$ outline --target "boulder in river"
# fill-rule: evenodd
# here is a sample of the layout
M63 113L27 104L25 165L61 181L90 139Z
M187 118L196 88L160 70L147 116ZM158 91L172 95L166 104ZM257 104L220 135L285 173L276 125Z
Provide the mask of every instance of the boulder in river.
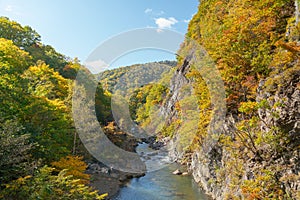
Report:
M185 176L189 175L189 173L187 172L183 172L182 175Z
M177 169L173 172L172 173L172 174L177 175L181 175L183 173L178 169Z

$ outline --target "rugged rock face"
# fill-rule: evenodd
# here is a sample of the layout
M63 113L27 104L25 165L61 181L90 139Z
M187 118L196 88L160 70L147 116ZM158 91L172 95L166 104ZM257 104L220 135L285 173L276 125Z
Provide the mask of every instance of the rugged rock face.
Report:
M205 191L206 191L210 194L216 194L212 196L215 197L220 196L221 192L219 188L215 185L213 185L209 182L210 178L215 176L214 168L216 164L220 166L222 151L219 147L215 146L211 146L203 152L204 151L199 151L188 154L181 149L179 144L180 142L180 136L176 134L170 139L168 143L169 155L172 160L177 161L181 161L187 158L188 159L187 166L188 164L188 169L192 174L196 182L199 182ZM188 60L184 60L182 66L178 68L171 80L170 88L170 93L164 105L161 110L161 112L166 118L166 123L169 124L178 117L175 105L183 96L181 93L181 88L190 82L186 76L190 68Z
M285 152L284 156L274 161L281 165L290 164L290 168L283 170L281 176L289 176L300 173L300 157L299 153L300 141L300 74L300 67L297 65L271 77L261 82L258 92L257 101L260 102L264 101L267 103L265 107L259 109L259 115L262 122L261 127L263 131L268 132L273 126L278 128L287 135L290 141L287 148L292 150ZM291 182L284 182L284 186L290 193L294 193L292 191L300 191L300 180L296 180Z
M216 178L215 167L217 166L221 166L220 163L222 159L220 150L222 149L218 148L212 148L209 154L205 154L203 150L199 150L193 153L189 170L191 170L195 181L200 184L201 187L210 195L215 199L222 197L223 190L227 189L225 188L227 187L221 187L216 184L211 180L215 178Z
M300 74L299 67L294 67L281 73L268 78L267 80L261 81L260 87L258 88L258 92L257 101L259 102L264 101L268 104L266 108L259 109L258 113L261 119L264 123L262 125L264 130L267 131L272 127L278 127L292 136L299 139L300 131L300 92L299 88L300 78Z
M210 134L208 126L219 120L214 118L217 112L213 112L214 104L210 102L212 96L203 77L193 71L194 65L189 66L188 57L192 55L193 46L188 38L184 43L179 52L184 52L186 57L182 64L175 73L171 83L171 90L160 112L166 117L166 125L171 124L171 128L176 127L169 142L170 156L175 160L186 163L194 178L205 191L215 199L221 200L226 199L300 199L300 193L300 75L299 54L300 50L299 35L299 1L288 0L284 3L278 2L277 10L269 10L273 15L269 18L270 22L277 16L276 24L261 41L251 36L264 34L266 26L257 27L257 19L264 21L268 15L259 15L254 19L255 23L240 30L236 23L231 23L239 18L233 14L229 15L234 11L241 17L247 10L245 4L258 12L262 9L269 9L270 5L261 6L264 1L257 2L229 1L234 4L243 3L238 5L241 10L237 10L224 6L228 1L219 1L214 4L209 1L202 1L198 12L191 21L187 35L206 47L209 54L214 60L225 84L228 110L224 123L220 119L222 126L216 126L218 133ZM200 111L196 138L192 138L194 146L184 149L179 147L184 134L186 140L188 128L182 129L186 123L180 112L181 90L187 84L193 84L197 95L197 100L193 101L198 105ZM224 32L214 38L214 34L224 28ZM269 33L273 31L278 38L269 37ZM269 48L260 45L263 44L269 44ZM219 48L219 44L224 44L224 48ZM249 36L248 31L242 32L249 27ZM237 11L243 11L241 16ZM255 15L249 14L249 19ZM215 25L220 29L214 29ZM256 45L250 46L251 42ZM245 25L249 22L245 20Z
M189 71L190 65L189 66L189 62L186 58L183 63L181 67L177 69L173 76L171 80L170 87L170 91L166 101L165 102L160 111L163 116L165 117L166 121L166 125L170 125L174 119L178 118L178 114L175 108L175 104L182 98L181 91L182 87L189 83L189 81L185 75ZM183 159L184 155L184 154L177 144L178 144L179 139L177 135L175 134L173 138L168 142L170 158L174 160L178 160Z
M261 81L257 93L257 102L266 101L267 106L259 109L259 117L261 121L261 130L267 132L273 127L277 127L289 135L291 142L288 144L291 145L290 149L295 149L295 147L300 145L300 131L299 127L300 121L300 74L299 65L288 69L265 80ZM230 189L229 181L231 179L225 175L222 182L215 181L218 179L217 170L222 168L229 162L230 158L226 149L217 143L213 143L209 146L205 148L201 148L194 152L187 153L178 148L178 143L180 138L176 132L172 139L169 140L170 157L177 161L188 160L187 165L195 180L205 191L215 199L223 200ZM271 163L278 166L283 166L288 162L291 167L284 168L278 175L278 180L282 181L282 185L288 193L293 194L300 189L300 181L296 180L291 182L285 182L283 177L294 175L300 173L300 159L299 150L296 149L290 152L286 152L284 156L277 155L269 161L258 162L252 159L246 159L244 165L247 166L245 171L244 176L240 177L240 181L249 180L253 179L253 173L262 168L269 166ZM175 105L181 95L180 94L181 87L190 82L185 75L189 71L189 66L186 60L183 65L176 71L171 82L171 92L161 112L166 116L167 123L171 123L177 116ZM226 118L226 121L223 125L224 134L231 135L236 129L235 125L239 119L228 114ZM230 191L234 196L242 198L241 190ZM295 200L298 197L293 196Z
M175 104L180 100L180 91L183 86L189 82L189 81L185 76L189 69L189 61L187 60L185 60L183 64L180 68L178 68L171 80L170 88L170 92L168 97L168 101L166 101L164 105L161 109L161 111L162 115L166 117L167 120L166 120L169 125L172 119L172 118L176 116Z

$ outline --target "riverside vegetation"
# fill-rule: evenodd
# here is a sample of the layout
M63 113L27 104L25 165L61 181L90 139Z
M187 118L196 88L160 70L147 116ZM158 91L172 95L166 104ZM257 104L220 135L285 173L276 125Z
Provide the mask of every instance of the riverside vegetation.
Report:
M161 112L167 119L158 135L158 139L167 137L172 148L170 155L188 166L195 179L203 189L215 199L300 199L300 193L300 80L300 65L299 60L300 48L299 1L291 0L203 0L199 5L198 11L190 21L185 40L178 52L177 64L155 84L147 84L131 92L129 105L132 118L141 126L147 126L151 121L151 106L162 106ZM86 161L91 159L78 138L71 114L71 98L77 71L84 68L77 59L71 59L55 51L53 47L42 43L40 35L28 26L23 26L2 16L0 22L0 96L1 100L0 115L0 176L1 182L0 199L103 199L107 194L100 195L88 185L90 181L89 175L85 173L87 166ZM205 81L201 75L189 61L194 51L193 40L204 47L219 71L225 86L227 111L224 123L218 128L219 132L213 136L208 133L208 128L215 114L209 90ZM110 110L110 91L121 75L130 69L123 68L115 71L105 72L100 76L104 89L99 84L95 98L95 104L97 117L102 126L107 126L109 138L122 148L125 137L113 137L112 116ZM192 84L195 98L179 98L183 82ZM196 105L199 111L195 118L194 113L183 113L181 108L188 104ZM187 114L192 115L194 119L185 124L182 116ZM190 138L190 128L196 124L197 128ZM171 90L164 86L166 82L171 83ZM91 73L87 72L87 80L91 80ZM168 65L174 66L174 62L167 62Z

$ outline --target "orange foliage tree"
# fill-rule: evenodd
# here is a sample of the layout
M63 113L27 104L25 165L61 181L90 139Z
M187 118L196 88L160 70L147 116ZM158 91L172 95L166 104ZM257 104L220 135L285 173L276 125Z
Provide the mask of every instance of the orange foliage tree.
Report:
M85 184L89 182L90 177L91 176L85 173L84 173L87 167L87 164L83 161L82 160L83 157L79 156L75 156L69 155L67 156L62 158L58 161L52 162L52 166L56 168L56 171L60 171L64 169L67 169L66 175L72 175L75 179L79 179L81 180L77 183L83 183Z

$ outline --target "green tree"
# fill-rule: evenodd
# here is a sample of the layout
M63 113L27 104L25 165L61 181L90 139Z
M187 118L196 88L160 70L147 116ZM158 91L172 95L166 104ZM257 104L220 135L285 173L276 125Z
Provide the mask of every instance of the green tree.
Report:
M64 69L68 64L67 57L62 54L57 52L52 46L48 45L40 44L36 44L38 45L31 46L26 49L30 54L33 58L34 62L36 62L39 60L41 60L45 62L50 68L54 68L53 69L61 74L63 74Z
M53 47L49 45L45 45L41 43L41 38L39 34L29 26L24 26L14 21L10 20L6 17L0 17L0 38L4 38L12 41L15 45L24 50L28 52L32 57L33 62L37 62L38 60L42 60L48 65L56 71L63 74L65 66L68 64L67 57L62 54L58 53Z
M23 27L18 23L14 21L10 21L9 18L5 17L0 17L0 36L1 38L5 38L13 41L15 45L25 49L40 42L40 35L30 27L29 26L25 26Z
M1 105L0 110L4 118L11 118L11 116L19 116L22 112L21 108L26 105L28 98L27 94L24 88L27 82L21 77L23 72L28 68L31 58L28 53L15 46L12 41L0 37L0 93Z
M32 66L27 69L24 73L23 77L27 79L28 85L28 91L33 95L40 97L45 97L50 100L58 100L65 101L68 96L69 89L69 85L70 85L67 79L63 78L58 72L56 72L47 65L42 61L39 61L36 66Z
M23 175L30 172L34 167L30 153L31 148L32 150L33 144L29 142L30 134L24 134L24 129L18 122L9 120L4 121L0 117L0 147L1 145L0 154L0 183L6 183Z
M103 199L108 195L106 194L100 195L95 191L91 188L82 184L76 183L80 180L73 179L72 176L66 176L66 170L60 171L58 175L52 175L54 168L45 166L40 168L38 172L33 176L28 176L22 177L11 183L6 185L6 188L0 194L2 199L12 200L12 199L16 200L29 199L27 200L44 199L58 199L65 200L84 199L88 200Z

